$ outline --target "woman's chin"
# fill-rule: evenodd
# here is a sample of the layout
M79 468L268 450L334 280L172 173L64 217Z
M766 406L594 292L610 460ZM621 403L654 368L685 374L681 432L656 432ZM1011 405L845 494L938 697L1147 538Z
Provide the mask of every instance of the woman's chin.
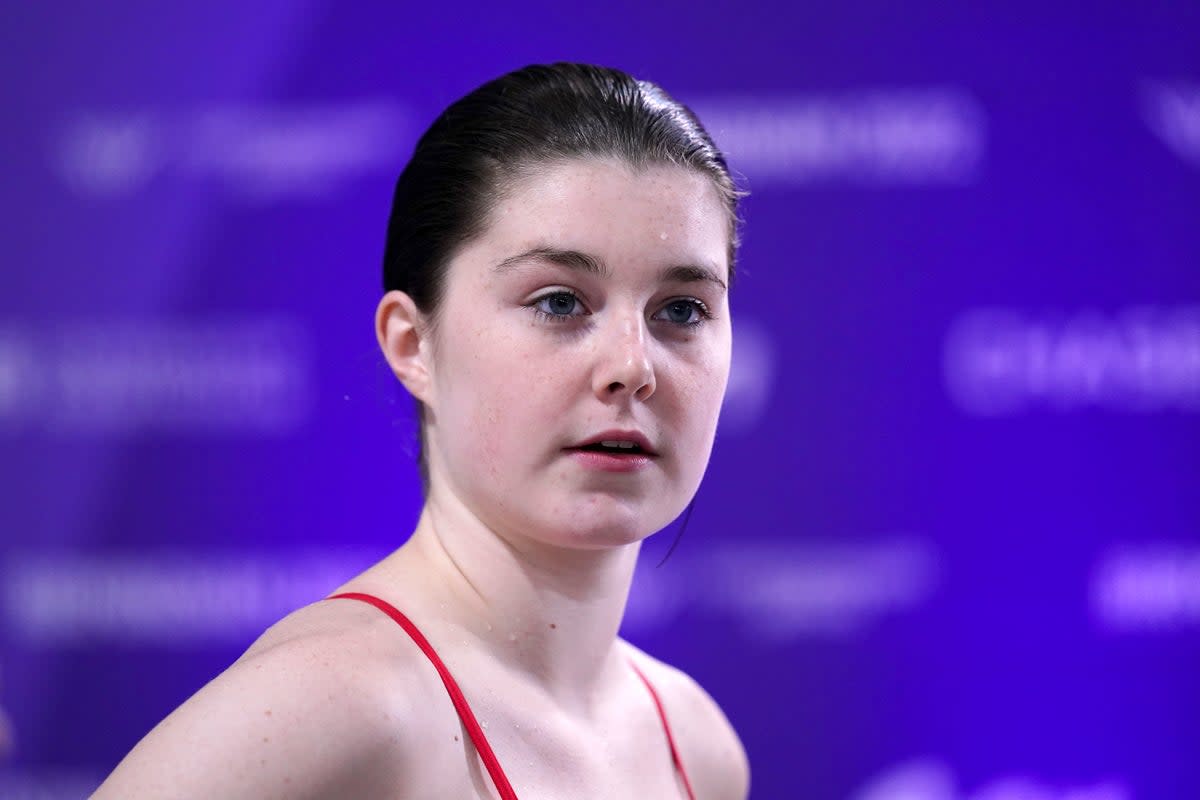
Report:
M586 512L578 511L563 516L571 522L564 523L562 518L552 520L540 519L526 529L533 538L549 545L571 549L603 549L635 545L655 531L648 528L646 515L624 511L609 511L603 514L590 509Z
M658 508L651 509L618 505L610 508L597 508L593 506L570 515L571 523L566 525L556 524L548 526L548 539L567 547L586 549L600 549L627 546L641 542L667 524L672 519Z

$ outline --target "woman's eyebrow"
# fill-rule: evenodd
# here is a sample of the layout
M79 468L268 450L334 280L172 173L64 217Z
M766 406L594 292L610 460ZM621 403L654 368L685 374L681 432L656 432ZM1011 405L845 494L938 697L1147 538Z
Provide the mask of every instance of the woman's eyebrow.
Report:
M523 263L533 261L547 262L608 279L612 273L602 260L588 254L575 250L547 247L537 247L505 259L494 267L495 272L507 272ZM713 283L725 290L727 285L719 278L715 270L707 266L691 265L677 265L664 268L659 274L659 282L677 282L684 283L705 281Z
M611 273L601 260L580 251L546 247L537 247L506 259L498 264L494 269L498 272L505 272L524 262L533 261L543 261L596 275L603 278L609 278Z
M716 271L706 266L686 265L667 267L660 272L660 282L680 282L684 283L691 282L707 281L716 284L723 290L727 290L726 284L718 277Z

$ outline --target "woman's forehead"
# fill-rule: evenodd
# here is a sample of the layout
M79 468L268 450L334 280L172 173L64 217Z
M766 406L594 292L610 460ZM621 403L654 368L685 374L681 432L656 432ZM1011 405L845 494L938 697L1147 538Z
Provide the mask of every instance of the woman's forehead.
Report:
M612 205L624 207L650 201L657 207L655 217L664 219L681 214L694 215L712 211L722 217L724 208L719 191L710 177L693 169L669 164L654 163L636 166L615 158L577 158L527 166L507 180L499 195L499 206L537 208L544 212L565 206Z
M491 267L492 273L500 275L515 273L542 265L550 265L605 280L613 279L614 270L603 258L588 252L543 244L509 257ZM659 283L706 283L723 291L727 290L723 266L703 262L687 263L674 261L658 267L654 279Z
M727 254L730 236L726 209L718 191L709 177L690 169L668 165L631 166L615 160L577 159L528 169L512 181L499 196L478 243L497 263L538 249L578 253L613 270L628 262L661 266L667 262L710 266L720 276L727 276Z

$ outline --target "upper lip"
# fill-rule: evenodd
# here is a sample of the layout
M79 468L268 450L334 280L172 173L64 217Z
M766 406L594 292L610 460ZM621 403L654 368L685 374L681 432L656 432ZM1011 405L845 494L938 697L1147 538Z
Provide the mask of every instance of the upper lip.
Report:
M658 455L657 451L652 447L647 437L639 431L633 430L608 430L588 437L571 447L578 448L606 441L615 441L632 442L638 445L648 455Z

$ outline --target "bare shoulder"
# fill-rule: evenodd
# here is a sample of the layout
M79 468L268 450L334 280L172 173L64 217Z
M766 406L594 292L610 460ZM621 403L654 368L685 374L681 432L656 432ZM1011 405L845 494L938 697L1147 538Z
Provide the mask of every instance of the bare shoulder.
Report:
M97 791L94 798L304 798L393 796L409 766L402 755L417 751L407 740L419 737L421 709L414 700L423 690L397 691L396 678L422 681L419 670L396 669L395 652L390 651L361 603L331 602L304 607L273 626L240 658L173 711L134 747Z
M688 674L648 654L621 639L620 643L654 686L664 706L681 758L690 777L698 800L744 800L749 794L750 769L745 749L737 733L720 707L707 691Z

